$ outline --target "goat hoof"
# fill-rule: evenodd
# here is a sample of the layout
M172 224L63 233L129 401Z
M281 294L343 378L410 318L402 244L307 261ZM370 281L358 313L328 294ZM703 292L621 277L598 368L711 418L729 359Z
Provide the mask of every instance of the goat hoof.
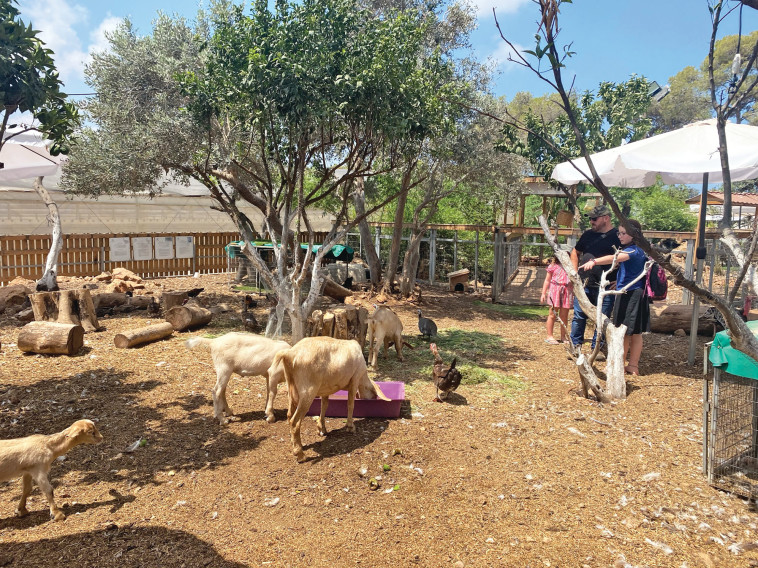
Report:
M276 420L275 416L272 414L266 416L266 422L269 423L274 423Z
M17 508L17 510L15 512L15 516L19 517L23 517L27 515L28 514L28 510L24 507L25 508Z
M53 515L51 515L52 520L57 522L63 520L67 517L66 516L62 511L58 511Z
M301 463L305 461L305 455L303 451L299 451L301 452L295 452L295 456L298 462Z

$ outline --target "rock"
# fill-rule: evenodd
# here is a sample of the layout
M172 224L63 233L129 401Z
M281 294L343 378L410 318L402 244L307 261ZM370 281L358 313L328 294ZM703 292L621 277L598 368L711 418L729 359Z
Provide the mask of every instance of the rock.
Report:
M20 311L15 315L16 319L21 322L26 323L30 322L34 320L34 314L32 308L28 308Z
M101 282L107 282L111 281L112 277L111 273L109 272L102 272L102 273L94 277L95 280Z
M686 337L687 335L686 331L685 330L680 328L680 329L675 330L673 334L676 337Z
M105 287L105 292L110 293L115 292L124 293L128 291L132 291L134 289L132 283L124 280L118 279L114 279Z
M116 267L112 272L112 277L115 281L117 279L131 282L142 283L142 278L130 271L122 267Z
M33 288L28 288L23 285L18 284L16 285L11 285L0 288L0 311L4 311L7 307L24 304L27 300L28 295L32 293Z

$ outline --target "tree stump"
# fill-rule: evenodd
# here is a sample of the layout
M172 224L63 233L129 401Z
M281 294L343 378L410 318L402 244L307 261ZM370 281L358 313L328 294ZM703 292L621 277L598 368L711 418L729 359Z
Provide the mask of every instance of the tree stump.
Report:
M80 289L51 292L38 292L29 296L36 321L61 323L79 325L83 327L85 332L97 331L100 327L92 298L88 289L80 288Z
M175 306L169 309L165 315L165 320L171 324L176 331L182 331L189 328L208 324L212 318L212 313L208 310L196 304L188 304L180 306Z
M114 343L117 348L127 348L132 347L167 337L173 333L174 329L172 323L165 322L117 334L114 339Z
M182 306L189 298L187 292L164 292L162 297L164 312L168 312L172 308L175 306Z
M364 308L357 308L352 305L346 305L324 313L320 310L314 310L308 320L306 326L306 336L328 336L340 339L355 339L363 348L365 344L367 329L368 311Z
M82 348L83 342L84 329L81 325L75 324L41 321L32 321L22 328L18 336L17 345L21 351L45 354L57 354L74 355Z

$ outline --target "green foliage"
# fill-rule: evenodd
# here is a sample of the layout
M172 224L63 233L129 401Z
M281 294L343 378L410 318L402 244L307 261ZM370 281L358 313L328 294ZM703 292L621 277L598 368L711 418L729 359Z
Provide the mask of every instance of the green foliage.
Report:
M657 185L644 195L640 195L633 201L632 216L638 220L646 230L671 231L693 231L697 224L697 215L689 210L689 206L685 204L684 200L690 197L690 191L686 186L662 187Z
M641 77L632 76L627 82L619 84L604 82L600 84L597 95L588 91L570 102L580 132L590 153L596 152L641 139L650 131L653 122L646 115L650 102L648 81ZM528 108L528 102L521 119L529 132L524 136L512 125L507 125L504 130L504 137L500 144L502 149L520 154L530 160L536 174L548 177L555 166L569 157L578 157L581 153L575 132L565 112L560 112L549 120Z
M490 304L475 300L474 305L478 307L506 314L514 318L521 319L526 319L539 320L545 318L548 314L548 308L544 306L518 305Z
M0 0L0 95L3 105L0 115L0 148L3 144L5 129L10 115L16 112L29 112L40 124L35 127L53 142L49 151L53 156L69 152L69 139L78 121L78 112L74 105L65 101L67 95L60 90L62 86L52 57L53 53L38 37L39 32L20 20L16 0Z

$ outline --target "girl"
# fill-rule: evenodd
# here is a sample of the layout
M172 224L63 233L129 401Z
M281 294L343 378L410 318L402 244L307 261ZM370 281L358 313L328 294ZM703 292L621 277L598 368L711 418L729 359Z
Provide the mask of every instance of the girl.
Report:
M613 324L617 326L623 324L627 326L626 335L624 341L624 360L629 362L625 366L625 372L634 376L639 374L639 362L643 345L642 333L650 332L650 320L649 301L645 294L646 279L643 277L632 285L624 294L616 296L612 317ZM619 265L616 288L621 289L638 276L643 270L647 258L644 252L635 244L632 236L628 234L624 227L619 227L618 234L622 249L618 256ZM610 265L613 260L613 255L608 255L590 260L580 267L586 270L598 265ZM642 235L641 225L638 221L631 219L627 223Z
M566 341L566 327L569 310L573 303L573 286L567 274L555 256L547 269L547 274L543 286L540 302L544 304L547 303L550 307L546 325L547 337L544 343L557 344ZM553 335L557 309L561 322L561 341L556 340Z

